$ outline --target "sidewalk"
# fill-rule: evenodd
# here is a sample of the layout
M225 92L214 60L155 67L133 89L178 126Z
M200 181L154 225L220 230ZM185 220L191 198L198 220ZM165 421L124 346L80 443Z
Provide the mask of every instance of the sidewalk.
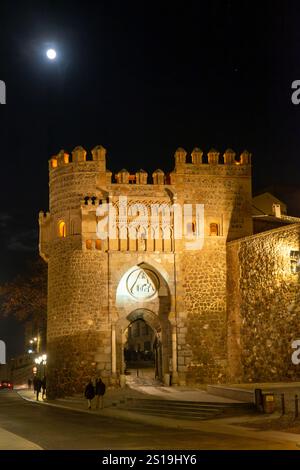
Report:
M127 387L125 389L115 390L108 390L104 400L104 409L100 410L93 409L88 411L87 407L86 400L81 396L52 400L46 400L37 402L32 391L26 390L19 390L18 393L23 399L31 401L37 404L37 406L53 406L89 414L135 422L156 426L168 428L184 429L208 433L229 435L243 437L281 444L283 449L288 447L296 450L300 448L300 435L277 431L259 431L249 428L240 425L247 419L248 423L265 420L265 416L258 415L252 416L246 415L221 419L213 419L205 421L198 421L180 420L156 416L145 415L123 409L118 409L113 405L118 401L124 400L128 397L132 397L145 398L145 393L140 393ZM202 390L182 388L177 387L171 392L173 399L177 399L191 401L195 399L195 394L199 397L203 397ZM161 387L158 387L157 394L152 388L150 395L161 398ZM208 398L215 399L215 403L220 403L220 397L213 397L211 394ZM271 418L277 419L280 414L274 413ZM221 401L225 403L225 399Z
M192 388L176 386L177 387L156 386L142 385L138 387L140 394L144 394L144 399L147 395L153 398L165 399L168 400L191 401L203 402L210 403L242 403L241 401L230 399L215 395L210 394L204 390L199 388Z
M0 450L43 450L40 446L17 435L7 431L2 428L0 428Z

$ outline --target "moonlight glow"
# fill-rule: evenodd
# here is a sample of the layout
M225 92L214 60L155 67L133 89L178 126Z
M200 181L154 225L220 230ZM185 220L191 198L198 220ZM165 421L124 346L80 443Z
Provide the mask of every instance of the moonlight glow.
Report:
M56 58L56 51L53 49L48 49L46 53L46 54L48 58L48 59L53 60Z

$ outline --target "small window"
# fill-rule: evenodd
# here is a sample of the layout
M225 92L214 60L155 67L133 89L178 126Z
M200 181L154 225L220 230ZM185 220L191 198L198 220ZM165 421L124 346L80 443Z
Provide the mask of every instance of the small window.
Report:
M211 223L210 226L210 236L218 236L219 234L218 224L216 223Z
M101 243L102 245L102 240L98 239L96 239L95 245L97 250L101 250L102 246Z
M291 251L290 253L291 271L294 274L300 272L300 251Z
M92 249L92 240L86 240L86 248L90 250Z
M51 166L52 168L56 168L58 165L57 159L54 159L54 157L51 161Z
M59 237L64 238L66 237L66 223L64 221L60 221L58 225L58 229Z

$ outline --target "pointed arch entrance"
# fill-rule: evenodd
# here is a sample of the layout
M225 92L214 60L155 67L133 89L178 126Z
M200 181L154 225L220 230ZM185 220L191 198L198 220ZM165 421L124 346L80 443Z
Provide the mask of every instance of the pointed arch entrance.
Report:
M161 327L155 316L152 312L145 309L138 309L130 313L127 318L129 323L123 334L123 367L124 375L134 375L145 380L163 380L163 356L161 336Z
M171 309L171 294L166 273L162 275L161 270L149 263L142 262L122 270L116 284L116 314L115 321L112 327L112 342L113 346L112 355L112 371L125 376L127 372L137 373L137 369L152 369L153 379L166 382L167 375L177 376L177 337L174 313Z

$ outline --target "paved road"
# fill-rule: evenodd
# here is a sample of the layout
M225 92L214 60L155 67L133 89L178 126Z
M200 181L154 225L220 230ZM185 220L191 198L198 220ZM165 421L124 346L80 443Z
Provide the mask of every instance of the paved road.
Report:
M167 429L145 424L135 423L63 409L28 402L19 397L16 392L6 391L0 391L0 427L37 445L44 449L81 449L126 449L130 450L139 449L154 450L163 449L279 449L289 449L296 448L291 444L284 444L284 446L274 443L266 443L260 440L199 432L175 429Z

